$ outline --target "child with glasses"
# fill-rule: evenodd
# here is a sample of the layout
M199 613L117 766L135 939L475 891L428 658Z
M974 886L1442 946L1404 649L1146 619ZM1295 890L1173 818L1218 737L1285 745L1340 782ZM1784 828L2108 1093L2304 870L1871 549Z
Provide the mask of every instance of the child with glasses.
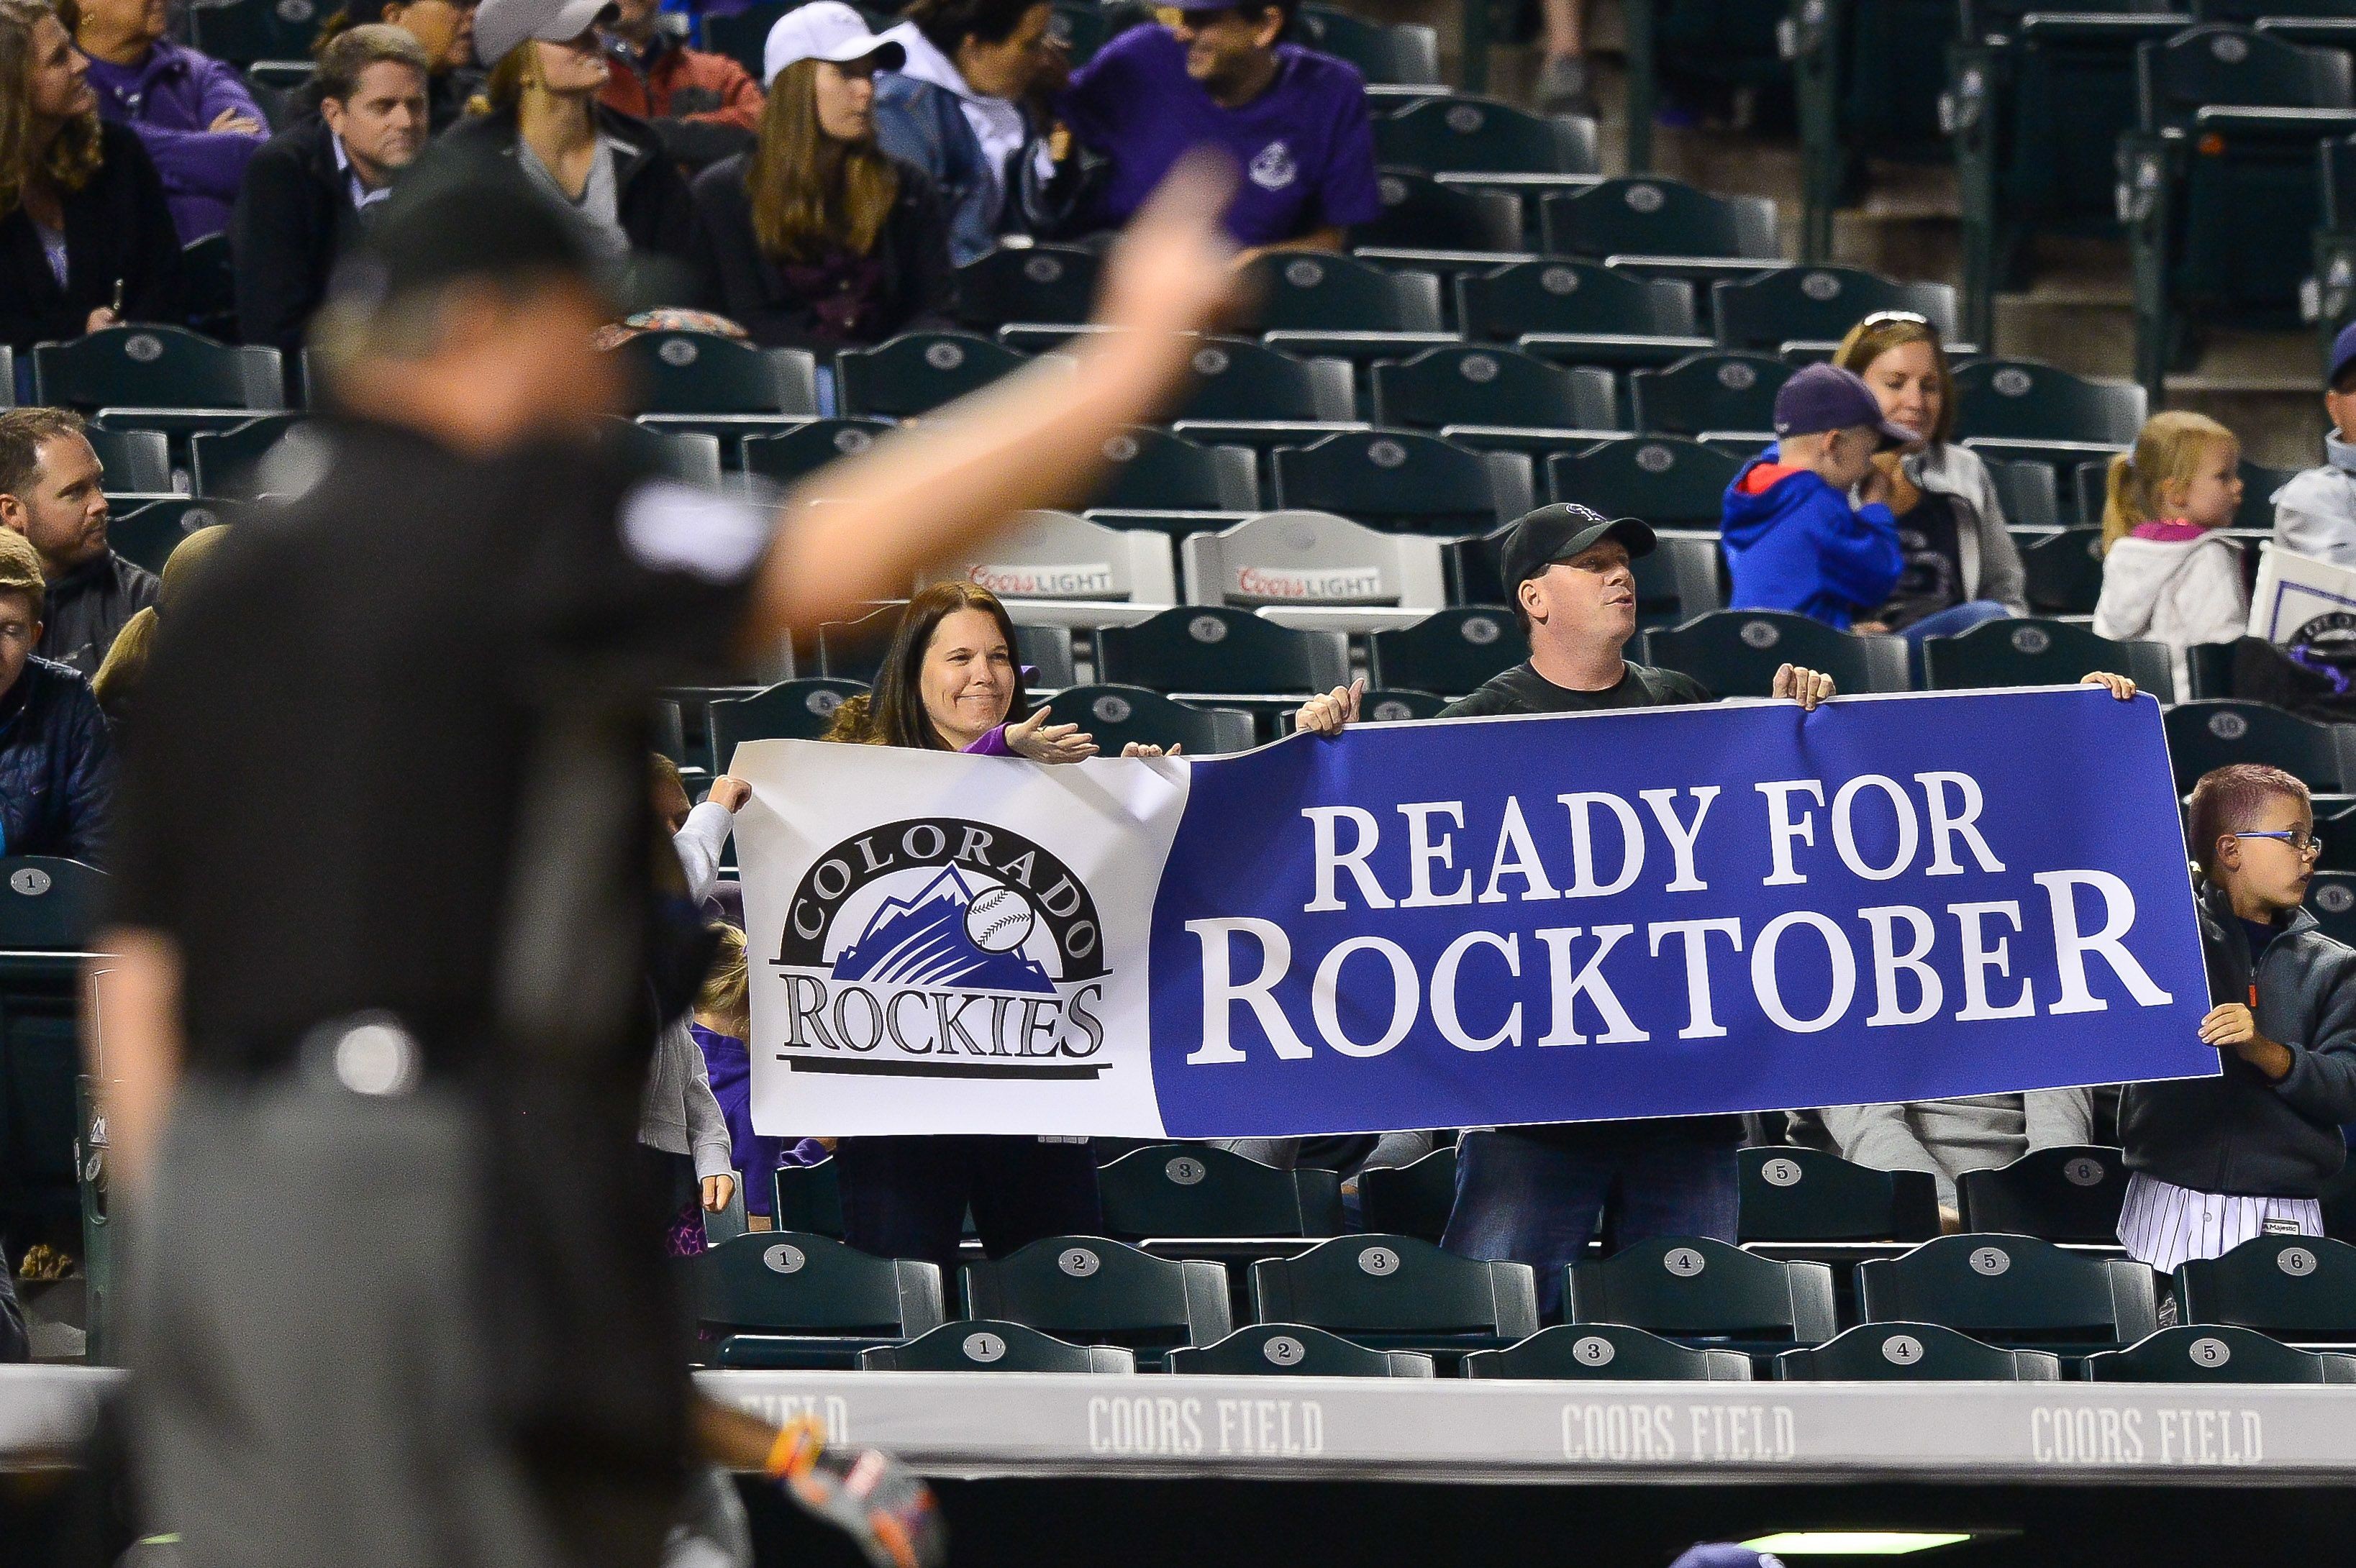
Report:
M2319 1193L2346 1160L2341 1125L2356 1119L2356 951L2325 935L2302 905L2318 853L2309 794L2299 779L2269 765L2235 764L2208 773L2195 785L2190 813L2190 838L2201 875L2200 906L2212 1006L2201 1025L2201 1039L2220 1051L2222 1076L2128 1085L2123 1099L2120 1133L2131 1175L2117 1233L2130 1254L2165 1273L2189 1259L2213 1257L2261 1234L2322 1234Z

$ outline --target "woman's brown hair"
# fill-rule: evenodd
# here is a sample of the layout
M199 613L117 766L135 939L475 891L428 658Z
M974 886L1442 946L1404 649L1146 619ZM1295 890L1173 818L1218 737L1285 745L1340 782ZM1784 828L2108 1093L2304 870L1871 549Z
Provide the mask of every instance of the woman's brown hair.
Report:
M1940 414L1925 438L1929 446L1940 446L1951 440L1955 420L1955 394L1949 359L1935 326L1907 315L1877 313L1861 321L1845 336L1831 362L1865 379L1869 367L1886 352L1915 343L1929 344L1933 353L1940 400Z
M870 693L847 699L837 709L824 739L831 741L950 751L926 711L920 684L924 656L935 631L948 615L962 610L979 610L992 617L1012 657L1018 657L1015 630L1003 603L991 592L966 582L937 582L914 596L904 613ZM1011 724L1030 717L1031 708L1018 668L1010 708L1001 721Z
M837 248L862 257L873 250L898 197L899 172L870 136L851 144L826 134L819 123L815 103L819 61L804 59L786 68L773 81L745 176L753 229L761 253L774 261L815 262Z
M101 128L95 109L67 123L44 149L34 146L35 127L31 107L31 82L34 70L33 38L41 18L55 17L70 35L72 28L52 0L0 0L0 219L16 210L37 176L43 176L61 192L80 191L102 166Z

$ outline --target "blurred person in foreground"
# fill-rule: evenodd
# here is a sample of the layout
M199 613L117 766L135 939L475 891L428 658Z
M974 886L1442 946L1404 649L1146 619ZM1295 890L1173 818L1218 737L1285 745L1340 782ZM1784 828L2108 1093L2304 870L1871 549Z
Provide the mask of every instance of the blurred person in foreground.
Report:
M651 1564L679 1502L692 1432L710 1458L781 1476L815 1508L807 1444L691 1396L684 1322L659 1252L664 1196L629 1159L653 1027L690 1005L711 948L698 923L657 923L660 839L646 795L652 694L849 613L1031 507L1071 503L1098 474L1102 442L1181 390L1194 333L1216 326L1232 287L1215 219L1226 183L1200 166L1181 173L1108 261L1100 319L1076 369L1012 376L829 473L826 504L776 510L634 472L594 431L624 404L618 369L590 341L619 310L580 230L506 162L443 156L404 179L314 326L330 461L264 528L232 529L155 651L134 732L122 878L94 971L93 1035L121 1192L138 1229L131 1361L147 1496L191 1568Z

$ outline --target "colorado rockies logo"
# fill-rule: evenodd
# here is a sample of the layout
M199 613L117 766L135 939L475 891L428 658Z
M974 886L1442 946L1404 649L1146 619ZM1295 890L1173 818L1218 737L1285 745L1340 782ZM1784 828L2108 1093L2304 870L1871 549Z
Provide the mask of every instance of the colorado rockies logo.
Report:
M832 848L805 872L789 903L781 947L772 965L782 977L787 1022L776 1056L793 1071L912 1076L1055 1079L1098 1076L1105 1033L1100 1017L1106 976L1100 920L1089 891L1066 866L1035 842L1000 827L953 818L917 818L884 825Z

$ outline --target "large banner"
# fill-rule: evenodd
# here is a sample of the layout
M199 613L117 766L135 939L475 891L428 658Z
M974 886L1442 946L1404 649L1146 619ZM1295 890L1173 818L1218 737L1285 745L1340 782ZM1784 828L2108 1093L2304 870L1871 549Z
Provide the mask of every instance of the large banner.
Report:
M2261 545L2255 589L2253 594L2248 635L2285 646L2308 640L2319 631L2341 629L2356 622L2356 571L2291 552L2268 543Z
M761 1131L803 1135L969 1132L1190 1137L1278 1136L1767 1110L2214 1074L2219 1060L2195 1032L2208 1004L2179 822L2157 704L2081 688L1837 699L1809 715L1787 702L1355 727L1339 740L1299 737L1234 757L1066 764L800 741L748 742L729 764L755 791L736 827L752 953L753 1106Z

